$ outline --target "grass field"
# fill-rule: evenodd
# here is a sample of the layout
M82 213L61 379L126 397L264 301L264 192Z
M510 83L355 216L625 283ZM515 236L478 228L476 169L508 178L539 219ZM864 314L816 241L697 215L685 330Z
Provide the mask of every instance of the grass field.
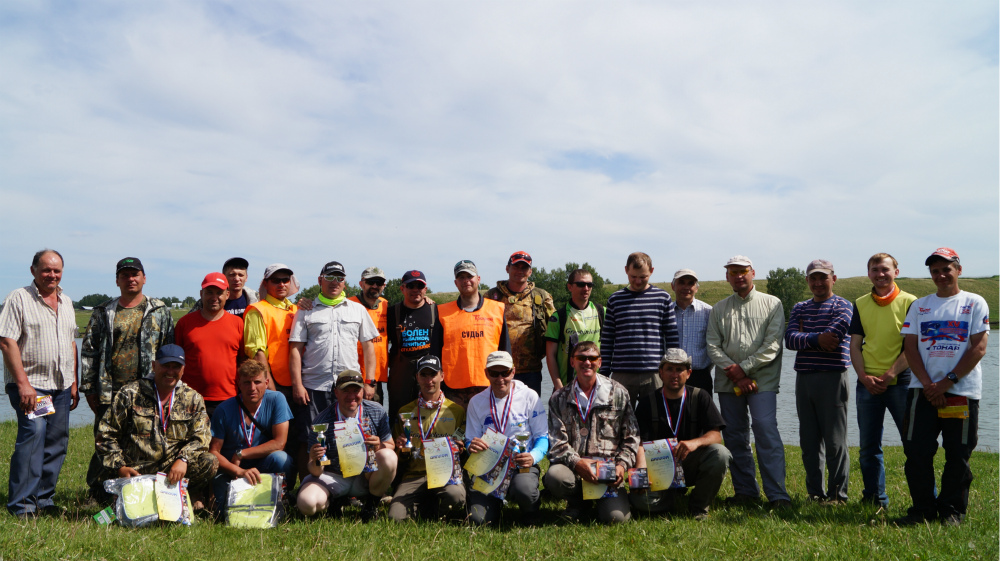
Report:
M686 517L662 517L635 520L615 528L593 524L567 524L557 520L562 504L547 499L543 503L544 522L535 528L518 525L516 507L509 508L503 525L497 529L474 529L457 521L396 524L385 519L364 526L350 509L344 519L324 518L309 521L294 517L274 529L261 531L236 530L199 519L193 527L169 525L132 530L117 526L100 527L90 518L98 509L80 507L85 492L84 475L94 445L89 426L71 431L70 448L56 495L56 503L69 509L66 519L44 518L25 522L0 514L0 559L280 559L415 559L706 559L998 559L998 531L998 455L976 452L972 459L975 478L970 495L970 512L963 526L949 529L936 524L899 529L885 520L903 514L909 500L902 472L903 455L900 447L886 448L887 484L892 506L888 513L858 504L857 449L852 449L852 502L842 507L826 507L804 503L804 479L798 447L786 446L787 486L795 504L789 510L771 512L763 508L714 508L708 521L698 522ZM0 462L7 467L17 427L11 422L0 424ZM0 488L6 503L7 469L0 469ZM721 494L732 494L728 478ZM937 470L940 474L942 455L939 451Z

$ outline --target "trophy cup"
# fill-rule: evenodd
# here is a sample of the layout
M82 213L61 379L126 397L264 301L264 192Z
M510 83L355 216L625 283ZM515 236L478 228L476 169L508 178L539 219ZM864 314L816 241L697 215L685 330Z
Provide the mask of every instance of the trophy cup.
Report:
M326 448L326 437L325 432L328 428L328 424L314 424L311 428L317 435L317 442L321 447ZM331 463L324 450L324 453L321 458L317 462L317 466L323 466L330 465Z
M413 417L413 413L406 412L398 414L402 421L403 429L405 440L401 448L401 452L407 453L412 451L413 445L411 439L411 426L410 424Z
M516 441L516 449L517 453L526 453L528 450L528 443L531 437L530 433L523 433L523 432L515 435L514 437ZM530 471L530 466L528 467L520 467L519 470L522 473L526 473Z

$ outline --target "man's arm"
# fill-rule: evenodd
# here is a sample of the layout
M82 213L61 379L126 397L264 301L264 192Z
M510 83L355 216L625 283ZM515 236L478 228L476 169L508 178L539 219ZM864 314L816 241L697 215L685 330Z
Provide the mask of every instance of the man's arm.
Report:
M680 348L680 339L676 321L676 308L674 303L668 294L666 302L666 308L661 320L661 331L663 338L663 349Z
M72 346L73 348L74 361L73 382L70 389L71 391L71 399L72 401L70 411L75 410L79 403L79 363L76 343L74 341Z
M889 369L878 378L880 380L886 385L909 367L908 364L905 353L901 352Z
M717 430L709 430L700 437L685 441L680 441L677 446L675 452L678 460L682 461L686 458L688 454L704 446L715 444L721 444L722 440L721 431Z
M125 392L119 392L103 417L95 420L97 427L95 434L95 449L101 463L106 469L118 472L120 476L124 476L120 470L126 466L123 452L118 439L122 431L122 422L128 417L131 407L130 395Z
M786 348L790 350L818 350L819 347L817 341L819 333L809 333L801 330L802 326L802 313L808 301L796 303L792 310L785 330L784 339Z
M708 324L706 331L706 351L709 357L715 366L724 369L729 366L735 362L726 355L722 348L723 340L725 335L722 330L721 317L725 312L719 307L723 304L721 302L714 307L710 313Z
M366 375L365 385L363 390L364 394L364 399L373 399L376 393L375 388L377 384L377 361L376 357L375 346L371 340L361 342L363 356Z
M600 337L600 351L603 358L601 367L598 371L602 374L607 375L611 375L611 365L614 354L614 347L616 330L615 321L615 309L610 299L605 308L605 318Z
M185 443L180 450L179 455L189 458L198 452L204 452L208 451L212 438L211 430L206 408L202 396L191 390L194 395L195 412L192 424L192 430ZM175 457L175 465L177 460Z
M88 405L96 415L100 402L100 382L99 377L102 369L104 342L104 338L108 336L103 310L95 308L92 312L82 343L80 358L80 371L81 383L78 390L85 395Z
M19 396L19 405L21 410L26 414L33 412L35 410L37 402L37 393L30 383L22 363L20 350L15 340L8 337L0 337L0 351L2 351L4 362L15 381Z
M305 388L302 382L301 365L301 355L305 345L305 342L289 341L289 368L292 388L292 392L294 403L300 405L305 405L309 403L308 393Z
M878 395L882 393L887 389L887 385L880 379L867 373L865 369L865 364L862 351L863 341L863 337L859 335L855 335L851 338L850 345L850 354L853 367L859 380L868 392L874 395Z
M581 457L568 441L568 433L564 420L561 416L561 411L558 407L557 397L554 393L549 401L548 414L547 420L548 424L549 447L548 456L551 464L563 464L572 469L574 468Z
M970 343L957 364L951 369L960 379L972 371L975 367L986 354L988 343L988 331L983 331L970 336ZM925 385L924 392L929 401L942 403L939 407L944 407L945 395L954 385L950 380L944 378L929 386Z
M781 349L782 336L784 329L784 314L782 305L779 300L767 318L765 334L761 344L754 353L741 362L740 366L744 372L748 376L762 365L768 364L776 359Z

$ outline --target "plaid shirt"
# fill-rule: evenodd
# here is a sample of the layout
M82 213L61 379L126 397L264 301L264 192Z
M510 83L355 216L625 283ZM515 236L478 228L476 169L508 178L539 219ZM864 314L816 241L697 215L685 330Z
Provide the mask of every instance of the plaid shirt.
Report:
M706 344L706 333L712 306L696 298L686 309L682 309L678 306L675 307L675 315L680 341L680 347L692 358L692 369L705 369L713 365L707 353Z
M33 282L28 286L14 290L7 296L0 317L0 337L12 339L16 341L24 371L31 386L36 389L56 391L68 388L76 382L76 354L75 339L77 332L75 313L71 299L58 288L58 312L45 303ZM4 360L4 384L16 383L13 374Z
M598 374L597 388L593 396L593 404L585 424L588 430L587 437L580 434L582 422L575 395L576 383L570 384L555 392L550 398L548 420L550 446L549 457L551 463L568 465L571 469L581 457L612 459L627 470L634 466L640 441L637 423L627 390L620 383Z

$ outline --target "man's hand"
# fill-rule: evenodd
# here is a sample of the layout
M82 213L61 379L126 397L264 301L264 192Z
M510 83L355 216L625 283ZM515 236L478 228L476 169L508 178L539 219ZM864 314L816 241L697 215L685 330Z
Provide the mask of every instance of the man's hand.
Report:
M677 460L682 461L692 452L696 451L700 446L696 442L692 440L680 441L675 448L674 451Z
M37 403L37 393L33 387L26 381L17 383L17 388L19 396L19 406L25 415L31 413L35 410Z
M318 463L322 457L326 452L326 448L321 446L318 443L313 445L310 449L309 456L311 463Z
M98 394L90 394L85 396L87 403L90 408L95 415L97 414L100 404L100 400ZM100 421L100 419L95 419L95 423Z
M818 339L818 343L821 350L828 352L832 352L837 350L840 343L840 339L838 335L830 330L819 334Z
M424 295L424 304L432 304L430 305L436 304L436 301L431 298L430 296Z
M613 487L618 487L622 484L624 480L625 468L619 464L616 464L616 479L612 486Z
M307 405L310 400L306 388L301 384L297 384L292 387L293 399L294 403L300 405Z
M364 441L365 445L374 448L376 451L382 448L382 442L378 435L371 434L365 436Z
M400 435L395 437L395 445L398 450L402 450L405 444L406 440L405 436Z
M873 395L878 395L884 393L887 388L886 384L879 378L865 373L859 377L859 379L869 393Z
M936 408L940 409L946 406L946 400L945 393L951 389L953 384L950 380L944 379L941 381L931 384L923 389L923 393L930 403Z
M312 310L314 303L313 299L305 298L301 298L296 304L298 308L303 310L308 311Z
M573 468L575 473L581 477L581 479L590 483L597 483L597 476L591 468L594 460L583 458L577 461Z
M238 472L238 476L243 478L252 485L255 485L261 482L261 477L259 471L255 468L249 468L251 469L241 470Z
M70 388L71 398L71 404L70 411L75 410L79 404L80 398L77 382L74 382Z
M365 381L363 392L363 399L367 400L371 400L376 396L376 392L374 384L378 382L373 382L371 386Z
M741 379L746 377L745 373L740 365L735 363L724 368L724 372L727 377L730 381L734 383Z
M137 470L127 466L123 466L118 469L118 478L129 478L141 475Z
M534 459L531 454L526 452L515 455L514 460L516 465L520 468L528 468L534 465Z
M173 464L167 475L168 481L172 484L177 484L185 476L187 469L187 462L177 459Z
M741 391L742 395L746 395L754 393L758 390L758 385L749 378L744 376L744 377L736 381L735 384Z
M553 385L553 389L552 391L554 392L564 387L564 385L561 380L557 378L552 380Z
M481 439L477 437L472 439L469 446L469 451L472 453L478 453L488 449L488 445Z

